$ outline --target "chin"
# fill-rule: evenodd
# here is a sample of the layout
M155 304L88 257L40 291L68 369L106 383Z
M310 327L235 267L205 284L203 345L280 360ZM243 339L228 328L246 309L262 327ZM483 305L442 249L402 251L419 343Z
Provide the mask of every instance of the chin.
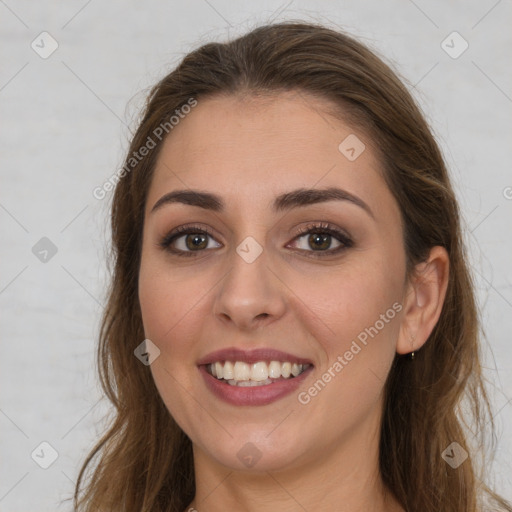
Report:
M264 430L259 437L254 431L249 435L235 435L227 441L225 445L206 446L206 454L220 464L231 470L254 473L275 472L289 469L298 463L300 458L305 455L302 449L300 453L296 450L299 444L303 449L303 443L297 443L290 435L282 436L269 440L269 430Z

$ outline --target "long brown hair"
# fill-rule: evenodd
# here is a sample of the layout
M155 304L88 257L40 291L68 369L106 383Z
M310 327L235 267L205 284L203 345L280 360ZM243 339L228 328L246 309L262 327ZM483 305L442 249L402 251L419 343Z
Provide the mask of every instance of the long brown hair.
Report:
M391 68L365 46L346 35L315 23L290 22L260 26L251 32L227 43L208 43L185 56L178 67L152 88L114 193L111 220L113 243L113 272L108 301L102 322L97 356L101 385L115 409L108 429L86 459L78 477L73 500L78 511L163 511L182 512L195 496L195 484L191 441L170 416L158 392L149 370L133 354L144 337L137 291L145 201L163 139L155 136L155 130L192 99L198 101L216 94L275 94L286 91L305 92L331 101L334 114L366 131L380 157L385 178L401 210L408 271L425 258L431 246L445 246L450 258L449 284L441 316L428 341L412 361L397 355L386 382L380 444L380 470L385 483L405 510L412 512L475 512L484 506L484 497L503 510L512 511L512 507L484 484L478 462L484 433L495 428L481 372L478 317L472 280L465 260L458 208L442 155L415 101ZM454 441L470 455L457 469L450 466L441 455ZM155 146L142 160L132 158L151 138ZM88 467L97 460L86 486L83 481Z

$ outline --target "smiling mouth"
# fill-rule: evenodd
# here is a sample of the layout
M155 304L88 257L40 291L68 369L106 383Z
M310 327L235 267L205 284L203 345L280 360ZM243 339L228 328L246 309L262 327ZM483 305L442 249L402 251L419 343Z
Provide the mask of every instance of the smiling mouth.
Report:
M279 381L290 380L300 375L312 366L312 364L300 364L283 361L272 360L268 362L264 361L260 361L251 364L241 361L219 361L205 365L206 372L218 380L232 386L245 387L252 387L269 385Z

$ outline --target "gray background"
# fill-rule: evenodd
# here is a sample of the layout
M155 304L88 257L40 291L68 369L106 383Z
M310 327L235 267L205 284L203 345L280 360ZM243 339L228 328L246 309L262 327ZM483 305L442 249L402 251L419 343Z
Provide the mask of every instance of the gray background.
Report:
M109 196L100 202L91 192L121 167L130 132L148 87L169 71L185 53L201 43L236 35L269 20L302 19L336 25L359 37L391 62L406 80L425 111L446 156L460 200L487 338L484 344L486 376L489 381L498 432L498 452L492 476L500 493L512 497L512 352L510 334L512 327L512 271L510 266L512 205L511 144L512 137L511 1L457 1L393 0L364 2L350 1L242 1L212 0L132 2L87 0L61 2L0 0L0 105L1 111L0 266L1 349L0 366L0 511L71 510L70 502L58 503L70 497L80 463L102 430L102 418L109 408L101 396L95 372L94 349L105 294ZM47 31L60 45L53 54L44 59L30 46L34 40L40 53L51 48L48 38L41 44L41 32ZM43 463L50 461L51 449L38 446L46 440L60 455L48 469L42 469L30 456ZM35 245L45 236L57 247L57 254L37 253L45 248ZM450 34L456 30L470 46L457 58L446 54L446 44L457 54L465 43Z

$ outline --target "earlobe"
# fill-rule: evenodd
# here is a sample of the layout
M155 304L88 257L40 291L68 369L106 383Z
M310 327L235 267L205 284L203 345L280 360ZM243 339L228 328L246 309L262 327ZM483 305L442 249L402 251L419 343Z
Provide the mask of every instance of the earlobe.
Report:
M409 281L404 300L404 312L396 348L398 354L405 354L417 351L424 345L439 319L445 299L449 276L449 256L445 248L436 246L431 249L427 260L417 265Z

